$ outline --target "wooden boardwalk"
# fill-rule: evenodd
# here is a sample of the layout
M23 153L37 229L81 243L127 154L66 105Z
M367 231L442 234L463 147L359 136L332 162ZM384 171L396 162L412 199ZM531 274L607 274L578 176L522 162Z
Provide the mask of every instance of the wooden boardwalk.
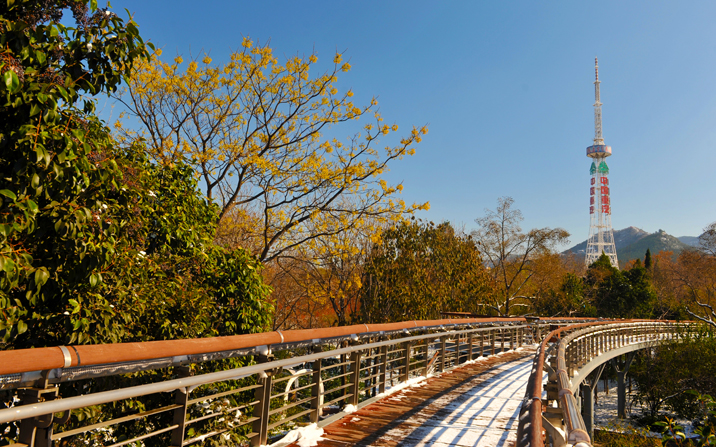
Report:
M532 364L535 348L525 347L519 350L489 357L446 373L427 379L416 386L399 391L342 418L324 428L323 439L317 443L319 447L370 446L435 446L439 447L456 446L506 446L516 439L517 417ZM289 445L298 447L300 441Z

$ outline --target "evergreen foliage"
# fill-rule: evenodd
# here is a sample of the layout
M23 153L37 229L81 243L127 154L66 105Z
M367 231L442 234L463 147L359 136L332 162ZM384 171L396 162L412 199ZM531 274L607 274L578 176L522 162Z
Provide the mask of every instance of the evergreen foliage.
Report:
M481 309L480 300L487 292L487 275L478 249L471 237L459 233L448 223L437 224L414 221L402 223L384 232L380 242L374 245L365 264L361 300L361 313L363 321L376 323L440 318L440 311L475 312Z
M139 145L124 149L116 147L105 125L95 116L92 95L113 92L135 63L149 55L133 20L124 21L107 9L98 9L95 2L60 0L40 2L17 0L0 8L0 77L0 145L2 152L0 159L0 279L0 333L8 349L69 343L100 343L255 331L267 325L271 307L264 302L268 291L258 275L259 264L242 251L227 252L212 245L218 210L200 196L191 169L181 164L154 165L148 161ZM71 8L77 27L66 27L60 23L63 9Z

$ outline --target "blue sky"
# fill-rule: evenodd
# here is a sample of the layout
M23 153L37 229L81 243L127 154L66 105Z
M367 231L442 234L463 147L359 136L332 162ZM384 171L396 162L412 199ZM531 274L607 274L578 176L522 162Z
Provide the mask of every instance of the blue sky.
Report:
M377 95L383 118L405 130L427 124L430 130L414 155L395 164L386 179L404 184L403 199L407 202L431 202L431 209L419 216L436 222L448 220L469 230L485 208L494 208L499 196L512 196L525 218L523 228L562 227L570 231L572 244L587 238L589 222L589 160L584 151L593 141L594 57L599 56L605 142L614 148L609 161L614 229L636 226L650 232L662 229L675 236L698 235L716 216L716 2L609 1L605 2L351 1L160 1L116 0L111 4L116 13L127 7L139 24L142 36L164 50L164 56L201 54L206 50L217 63L227 59L232 49L238 49L244 36L270 45L280 60L285 56L317 54L320 61L329 61L338 49L354 68L339 79L339 87L354 90L356 102L364 104ZM347 138L351 131L335 127L336 136ZM106 117L111 105L104 104Z

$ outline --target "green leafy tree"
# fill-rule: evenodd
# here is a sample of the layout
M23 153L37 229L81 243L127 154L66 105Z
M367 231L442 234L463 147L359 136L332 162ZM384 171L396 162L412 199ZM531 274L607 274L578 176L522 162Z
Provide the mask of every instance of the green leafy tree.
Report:
M9 349L65 343L91 343L222 334L261 330L269 321L271 309L264 301L268 291L259 278L260 265L243 251L226 251L212 245L218 210L200 196L191 169L181 164L150 164L141 147L116 148L105 125L96 118L91 95L113 92L135 62L149 55L133 20L124 21L109 10L97 8L95 2L58 0L45 2L13 1L0 8L0 76L0 117L0 195L0 334ZM66 7L72 11L77 26L68 28L59 22Z
M649 318L653 315L656 296L646 268L636 265L628 271L621 271L612 266L607 255L603 255L589 267L585 279L590 301L596 306L597 316L615 318Z
M579 276L573 273L568 273L563 276L562 281L557 290L549 290L546 294L535 301L535 310L538 315L549 316L567 316L590 317L596 316L597 310L591 302L587 293L586 293L584 280Z
M636 401L641 404L650 421L654 420L663 415L663 410L668 410L682 418L692 419L703 416L697 397L691 390L695 390L700 393L712 395L716 394L716 339L712 330L701 328L701 329L683 333L679 340L665 341L652 349L641 351L630 369L630 373L636 384Z
M81 110L77 106L84 96L114 90L137 58L147 57L147 50L133 21L124 22L111 12L83 2L58 0L45 2L25 1L7 2L0 13L0 70L3 80L0 84L1 120L0 194L4 197L0 209L0 307L3 313L0 329L6 342L16 339L34 325L34 334L19 345L42 343L40 333L54 339L53 327L65 326L60 317L75 297L89 293L101 283L101 271L111 265L120 222L103 220L99 217L110 207L116 208L126 205L129 198L121 194L111 195L123 177L116 161L102 155L110 150L111 142L106 131L93 114L94 102L84 99ZM64 7L72 10L77 26L72 29L59 23ZM110 312L100 317L109 318Z
M481 301L487 293L488 281L480 254L472 238L457 231L447 222L438 224L414 221L402 223L384 232L379 243L374 245L364 266L361 295L361 315L365 322L385 322L440 318L440 311L464 311L475 312L481 309Z
M644 265L644 266L648 271L652 266L652 261L650 249L647 249L645 256Z

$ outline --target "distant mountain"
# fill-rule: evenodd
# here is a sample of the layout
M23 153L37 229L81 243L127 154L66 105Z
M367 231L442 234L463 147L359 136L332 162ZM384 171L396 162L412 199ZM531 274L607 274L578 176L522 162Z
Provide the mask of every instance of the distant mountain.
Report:
M699 237L691 236L680 236L682 237L677 237L678 240L687 245L694 247L698 247L700 243L699 242Z
M685 250L693 249L694 247L685 243L663 231L659 231L642 238L626 247L617 250L618 258L621 264L633 259L643 258L649 248L653 256L661 251L672 251L675 255Z
M632 226L624 229L613 231L617 252L619 255L619 250L649 235L650 234L641 229ZM564 253L572 252L572 253L584 255L586 251L587 242L586 240L565 251Z
M617 256L621 265L622 264L636 258L643 258L647 249L650 249L651 253L655 255L661 251L671 251L677 254L684 250L693 249L692 241L696 240L696 245L698 245L698 237L685 236L680 238L676 238L661 230L651 234L645 231L635 227L629 227L621 230L616 230L613 232L617 251ZM584 256L586 249L587 241L584 241L565 251L564 253L572 252L578 255Z

